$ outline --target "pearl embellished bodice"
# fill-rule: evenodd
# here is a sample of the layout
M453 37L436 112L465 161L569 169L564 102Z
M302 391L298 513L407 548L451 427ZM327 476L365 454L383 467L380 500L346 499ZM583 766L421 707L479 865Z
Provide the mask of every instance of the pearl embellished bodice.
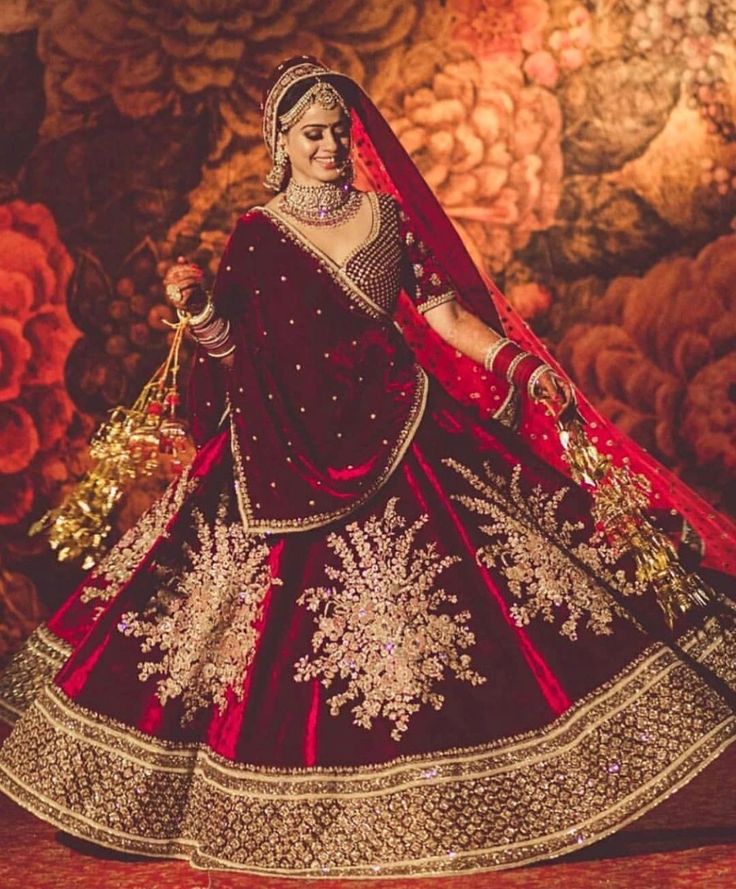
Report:
M352 252L342 266L345 273L372 301L391 314L401 287L401 268L402 248L399 232L398 207L389 195L369 193L373 211L373 227L367 239Z

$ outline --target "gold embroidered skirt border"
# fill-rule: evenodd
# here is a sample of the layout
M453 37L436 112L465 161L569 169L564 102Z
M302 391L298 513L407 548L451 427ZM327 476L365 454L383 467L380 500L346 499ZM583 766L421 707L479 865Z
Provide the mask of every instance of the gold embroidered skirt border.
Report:
M591 843L635 819L692 778L733 740L736 720L727 704L667 647L655 645L619 675L544 729L481 747L399 759L388 764L353 768L276 769L231 763L205 748L161 741L78 707L52 685L47 685L19 721L0 752L0 786L20 804L64 830L104 846L135 853L188 859L194 867L236 869L264 875L320 878L448 875L506 868L557 856ZM718 643L699 644L712 651L697 652L701 660L713 655Z
M8 664L4 671L0 672L0 720L13 724L30 706L45 684L49 682L58 671L71 653L71 648L56 636L43 624L34 630Z

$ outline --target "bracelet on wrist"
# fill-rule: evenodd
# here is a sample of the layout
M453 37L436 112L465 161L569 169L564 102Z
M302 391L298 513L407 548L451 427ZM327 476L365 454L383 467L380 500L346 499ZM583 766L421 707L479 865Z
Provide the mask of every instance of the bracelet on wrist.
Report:
M219 318L214 318L208 325L204 325L197 327L190 327L192 335L200 342L206 342L221 337L225 331L229 331L229 323Z
M544 362L532 371L527 382L527 392L530 398L536 401L540 401L540 393L538 388L538 384L541 378L548 372L553 372L553 369Z
M215 312L214 305L208 293L206 302L203 308L196 314L189 314L188 319L188 323L190 327L198 327L206 324L210 322Z
M230 355L234 352L236 347L234 343L232 343L223 351L213 352L215 351L207 351L208 355L213 358L220 359L226 357Z
M488 347L483 359L483 365L485 370L489 371L493 371L495 361L500 353L505 347L514 345L510 339L506 337L500 337Z
M517 369L522 362L529 357L529 353L521 351L511 359L506 370L506 377L509 383L515 383L515 376Z

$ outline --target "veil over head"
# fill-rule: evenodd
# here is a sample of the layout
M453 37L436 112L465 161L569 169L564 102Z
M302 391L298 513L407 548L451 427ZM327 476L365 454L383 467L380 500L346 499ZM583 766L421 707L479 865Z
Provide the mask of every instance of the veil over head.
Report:
M547 349L504 297L496 285L474 263L460 235L377 107L354 80L326 66L314 57L303 55L284 60L274 71L263 94L263 136L272 157L277 139L279 104L290 86L315 77L333 84L347 100L350 109L353 158L357 188L391 194L408 216L413 231L425 242L456 288L459 302L497 332L507 336L566 376ZM599 414L577 389L578 412L585 422L592 441L601 452L611 456L614 462L646 477L651 486L651 510L669 527L677 541L698 549L705 565L732 573L736 571L736 526ZM453 395L491 417L498 403L490 394L508 385L446 345L403 294L397 312L397 320L419 360ZM569 475L553 422L541 407L527 404L517 428L535 454Z

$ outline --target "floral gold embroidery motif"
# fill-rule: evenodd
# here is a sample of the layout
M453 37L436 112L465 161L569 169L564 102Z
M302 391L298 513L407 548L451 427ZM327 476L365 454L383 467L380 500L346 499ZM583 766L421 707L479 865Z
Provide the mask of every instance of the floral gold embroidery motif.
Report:
M144 661L139 664L139 677L142 682L155 675L162 676L157 685L157 695L162 704L180 696L184 705L183 723L191 720L197 710L214 702L220 710L224 709L229 688L241 700L243 681L252 661L263 615L265 598L272 586L282 582L272 576L268 562L269 549L263 536L248 536L239 523L226 521L227 500L223 498L213 526L196 510L194 516L199 544L198 550L185 544L188 566L176 575L172 584L160 590L151 606L142 614L128 612L122 616L117 628L125 635L142 639L141 650L147 654L157 647L163 654L162 659Z
M97 599L108 601L114 598L131 577L159 538L164 535L170 522L179 511L186 497L196 487L196 482L189 480L189 472L187 468L179 477L172 482L164 493L122 537L91 573L80 597L82 602L87 602ZM101 580L107 583L104 587L94 586L95 580Z
M538 486L528 493L521 491L519 466L515 467L510 481L493 473L486 464L487 481L456 460L446 459L445 463L465 478L480 496L453 495L453 499L490 520L480 528L489 538L488 544L477 551L477 559L488 567L498 569L504 574L510 592L518 601L511 605L510 612L517 624L523 627L539 616L548 623L554 622L556 612L566 614L558 632L571 640L576 640L580 623L585 619L585 627L596 635L609 635L614 614L620 610L603 585L594 580L598 576L626 595L642 594L643 589L630 582L622 570L613 570L615 555L598 534L587 540L578 539L583 523L559 519L558 511L570 488L562 488L551 494ZM591 570L586 571L579 562Z
M439 611L441 605L458 601L434 583L441 572L460 559L455 556L440 556L433 541L420 549L414 545L418 533L429 518L425 514L407 529L405 519L396 513L396 498L390 498L382 517L371 516L361 527L357 522L346 526L347 535L329 534L328 545L341 561L341 567L329 565L324 569L336 586L306 589L298 601L319 616L312 642L314 657L306 655L295 664L297 682L319 678L327 689L337 680L347 680L347 689L327 699L333 716L349 701L359 701L352 709L355 724L370 730L374 719L382 715L394 724L390 737L398 741L407 729L410 716L426 703L440 710L445 697L431 689L450 670L458 678L476 685L487 680L470 668L470 655L460 653L476 642L466 623L471 616L466 610L453 615Z

